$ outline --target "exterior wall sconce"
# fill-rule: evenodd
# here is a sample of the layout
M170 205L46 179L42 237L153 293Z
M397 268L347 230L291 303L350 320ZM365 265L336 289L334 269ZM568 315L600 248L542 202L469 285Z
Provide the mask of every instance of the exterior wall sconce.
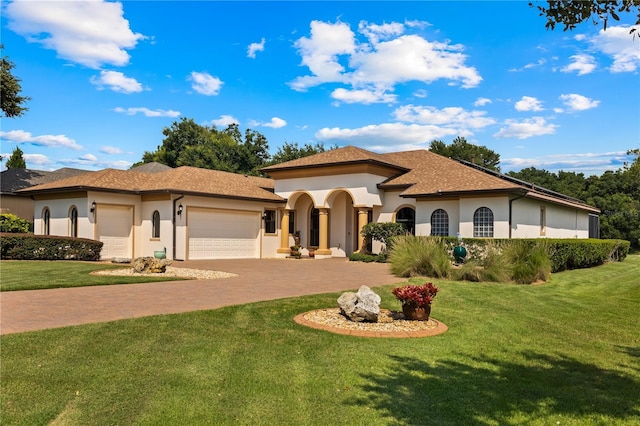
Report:
M94 200L91 205L90 212L95 214L96 207L96 203Z
M265 221L267 218L267 214L265 211L262 216L262 220Z
M181 203L178 207L177 211L177 215L180 216L181 216L181 215L183 211L183 206Z

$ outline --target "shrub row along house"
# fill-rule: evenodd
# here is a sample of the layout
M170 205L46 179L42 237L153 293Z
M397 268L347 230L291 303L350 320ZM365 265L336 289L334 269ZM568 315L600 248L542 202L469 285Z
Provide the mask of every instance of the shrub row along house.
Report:
M166 251L167 258L181 260L231 258L271 258L288 256L294 233L299 232L304 254L309 247L315 248L315 258L342 257L367 247L359 231L369 222L402 222L412 234L492 238L578 238L597 237L598 210L575 199L466 163L443 157L425 150L379 154L350 146L263 168L270 179L183 166L173 169L153 162L126 171L107 169L32 187L19 192L35 199L34 229L36 234L65 235L95 239L104 242L102 258L151 256L156 251Z

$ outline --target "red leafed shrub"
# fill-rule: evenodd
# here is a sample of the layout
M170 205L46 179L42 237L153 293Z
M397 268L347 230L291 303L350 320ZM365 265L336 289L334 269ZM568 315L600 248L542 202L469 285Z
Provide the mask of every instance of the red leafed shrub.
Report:
M432 301L436 296L438 292L438 288L431 283L428 282L422 285L409 285L395 288L391 291L395 297L402 302L403 305L410 304L414 304L418 307L425 307L431 304Z

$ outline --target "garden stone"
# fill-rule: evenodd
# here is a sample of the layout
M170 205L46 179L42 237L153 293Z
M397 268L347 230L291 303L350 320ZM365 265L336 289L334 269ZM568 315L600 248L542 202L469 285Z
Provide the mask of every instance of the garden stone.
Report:
M368 287L364 285L360 287L357 293L349 292L343 293L337 300L341 313L351 320L357 322L377 322L380 311L379 305L381 300L380 296L374 292Z
M163 273L166 271L166 267L172 263L171 261L164 259L158 259L154 257L141 257L135 259L133 263L133 268L134 272L139 273Z
M131 258L121 257L113 257L111 261L112 263L121 264L127 264L131 263Z

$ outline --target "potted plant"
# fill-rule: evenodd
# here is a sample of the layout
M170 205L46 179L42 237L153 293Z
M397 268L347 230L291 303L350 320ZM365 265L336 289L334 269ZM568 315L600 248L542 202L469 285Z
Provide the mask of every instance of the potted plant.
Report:
M301 257L301 253L300 250L301 246L299 245L294 245L290 246L290 256L292 257L299 258Z
M431 310L431 304L439 289L431 283L428 282L422 285L408 285L401 287L394 288L392 292L395 297L402 302L403 313L406 320L428 320Z

